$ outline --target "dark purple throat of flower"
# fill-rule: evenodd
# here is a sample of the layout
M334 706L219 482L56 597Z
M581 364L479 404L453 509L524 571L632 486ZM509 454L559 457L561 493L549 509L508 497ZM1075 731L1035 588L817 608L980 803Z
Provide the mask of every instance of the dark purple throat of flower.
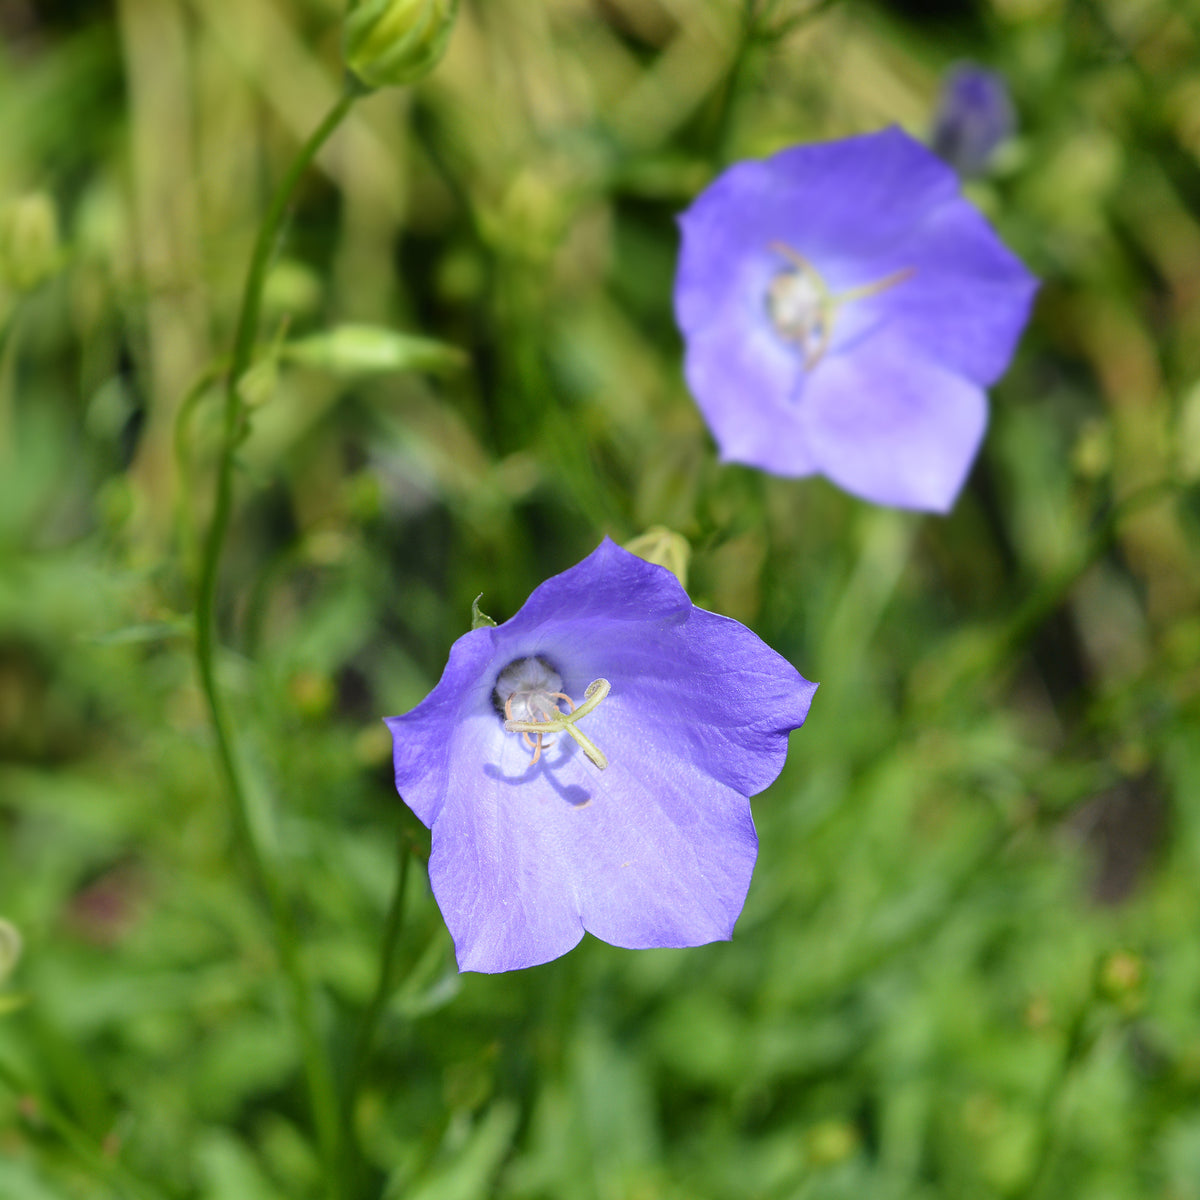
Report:
M813 369L829 349L838 312L846 305L881 293L909 279L914 274L915 268L905 268L876 281L837 293L832 292L821 275L807 259L791 247L781 242L772 242L769 249L787 260L789 265L774 275L767 288L766 299L767 312L779 336L790 344L798 346L803 356L805 370Z
M504 727L507 732L521 734L524 742L534 752L530 767L539 761L544 748L554 743L544 741L547 736L565 732L577 743L582 751L597 768L604 769L609 764L606 756L578 727L578 721L594 710L609 693L611 684L604 678L596 679L587 688L579 706L563 690L563 681L557 669L541 655L512 660L499 674L492 695L493 705L504 718Z

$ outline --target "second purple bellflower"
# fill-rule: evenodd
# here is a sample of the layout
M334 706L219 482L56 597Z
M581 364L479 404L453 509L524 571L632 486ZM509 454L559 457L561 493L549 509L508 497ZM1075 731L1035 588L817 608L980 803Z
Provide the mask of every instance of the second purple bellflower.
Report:
M686 340L685 375L725 459L790 477L821 473L845 490L879 504L944 512L952 506L979 447L988 420L985 390L1005 371L1029 312L1037 282L962 194L954 171L910 136L894 128L877 133L783 150L768 160L740 162L720 175L680 218L682 244L675 290L676 316Z

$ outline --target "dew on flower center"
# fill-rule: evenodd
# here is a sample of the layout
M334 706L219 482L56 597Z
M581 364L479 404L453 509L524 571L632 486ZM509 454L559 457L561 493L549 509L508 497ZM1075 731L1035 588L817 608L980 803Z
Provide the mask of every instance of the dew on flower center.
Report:
M771 243L771 250L785 259L789 265L775 274L768 285L766 296L767 312L778 334L786 341L799 347L803 355L805 369L810 370L817 365L830 346L836 317L841 307L853 301L876 295L908 279L914 272L911 267L895 272L877 281L836 294L831 291L821 275L807 259L787 244Z
M583 701L578 705L562 690L563 680L556 668L543 656L531 656L513 660L499 673L492 695L492 704L503 719L506 732L520 733L525 744L533 753L531 766L539 761L543 750L555 743L546 741L548 735L565 732L578 744L588 758L600 769L607 767L607 758L577 726L578 720L595 709L610 691L610 684L604 679L596 679L586 689Z

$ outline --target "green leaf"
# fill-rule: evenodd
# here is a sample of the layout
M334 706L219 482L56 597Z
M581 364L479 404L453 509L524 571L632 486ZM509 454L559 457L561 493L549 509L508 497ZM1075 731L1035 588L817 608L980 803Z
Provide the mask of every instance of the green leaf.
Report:
M461 349L433 339L397 332L383 327L359 324L346 324L284 345L280 352L281 359L296 364L322 369L341 375L376 374L403 371L418 371L439 374L461 369L467 365L467 356Z
M0 984L4 981L14 970L21 956L23 943L21 935L15 925L3 918L0 918Z
M0 1018L4 1018L14 1012L18 1011L29 1003L29 995L15 993L0 994Z
M447 1161L435 1167L429 1175L404 1193L408 1200L473 1200L477 1197L489 1194L491 1181L511 1146L519 1121L519 1113L515 1104L506 1099L495 1103L474 1129L463 1146ZM385 1195L391 1197L399 1194L390 1185Z

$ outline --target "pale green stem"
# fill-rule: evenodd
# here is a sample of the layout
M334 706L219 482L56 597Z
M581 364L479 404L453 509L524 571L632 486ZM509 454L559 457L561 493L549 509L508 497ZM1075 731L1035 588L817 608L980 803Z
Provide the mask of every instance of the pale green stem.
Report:
M350 84L299 152L273 195L256 240L244 288L225 390L223 429L213 514L202 556L196 608L196 657L200 680L209 710L220 765L233 805L235 829L257 883L268 900L280 962L289 983L319 1147L330 1195L336 1198L340 1132L337 1096L328 1059L317 1029L312 992L304 969L292 916L273 866L260 841L250 811L248 795L234 749L230 724L216 676L216 593L222 552L231 517L234 457L244 431L245 411L238 384L251 363L257 335L265 279L292 194L318 151L346 116L362 91Z

